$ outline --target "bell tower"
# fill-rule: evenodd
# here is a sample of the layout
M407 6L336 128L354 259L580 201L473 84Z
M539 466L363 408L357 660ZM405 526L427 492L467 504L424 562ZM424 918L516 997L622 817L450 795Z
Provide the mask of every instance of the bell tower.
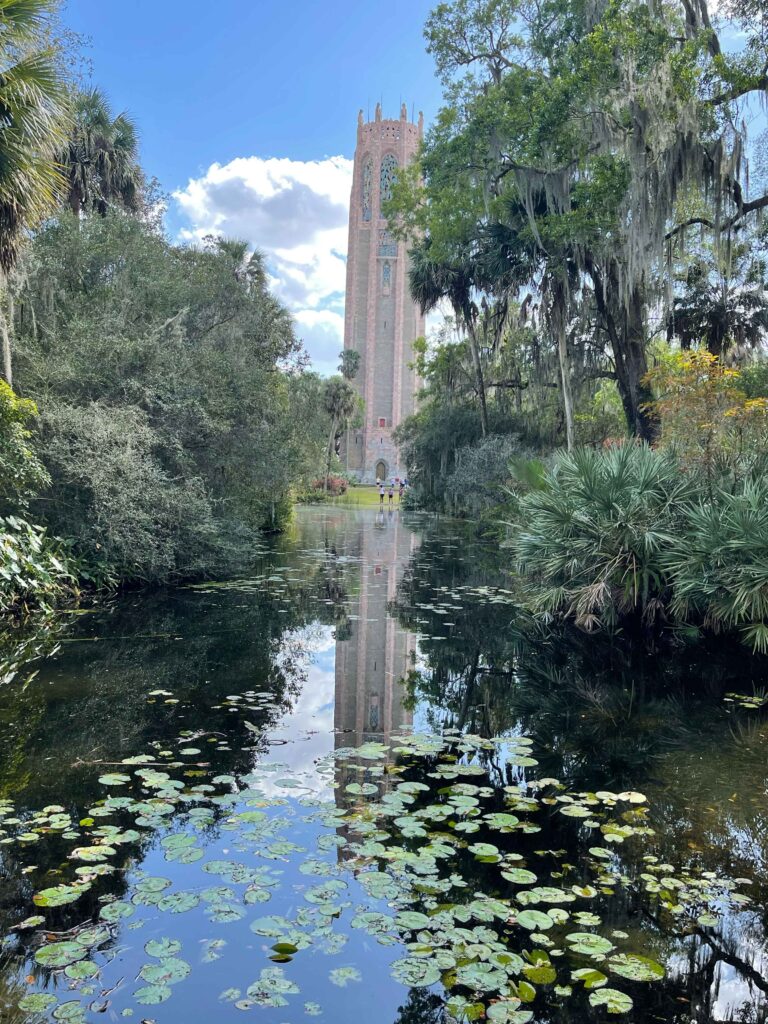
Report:
M381 206L389 197L398 170L415 159L423 133L423 114L416 123L409 121L406 107L403 103L399 120L383 119L379 103L373 121L366 123L359 112L350 209L346 289L344 348L360 353L359 371L353 383L364 402L364 424L358 429L350 431L341 460L362 482L373 483L378 478L404 477L406 471L391 435L397 426L414 411L417 380L413 368L413 341L424 333L424 319L408 291L408 258L406 244L391 237Z

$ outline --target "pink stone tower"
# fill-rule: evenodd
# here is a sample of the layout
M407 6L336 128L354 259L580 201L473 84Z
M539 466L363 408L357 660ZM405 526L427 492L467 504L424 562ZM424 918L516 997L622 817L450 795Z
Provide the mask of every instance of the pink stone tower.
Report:
M348 470L365 483L405 476L406 471L391 435L396 427L414 411L417 380L413 368L413 341L424 333L424 319L409 293L407 245L391 237L380 204L388 197L398 168L406 166L416 156L423 133L423 117L420 113L417 125L409 121L404 103L399 120L382 119L380 104L376 107L375 121L364 123L362 110L359 114L349 221L344 348L360 352L360 365L354 384L364 402L364 421L361 429L351 430L341 458Z

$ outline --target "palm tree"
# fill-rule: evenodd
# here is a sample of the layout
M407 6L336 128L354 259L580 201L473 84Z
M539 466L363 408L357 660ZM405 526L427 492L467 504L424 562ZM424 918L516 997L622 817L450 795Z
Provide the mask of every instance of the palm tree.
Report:
M677 338L683 350L701 342L711 354L721 358L734 346L741 350L759 347L764 341L768 332L768 296L765 285L765 268L761 262L752 258L749 246L733 253L732 266L725 271L711 261L697 260L686 273L684 292L675 298L667 320L668 339Z
M332 377L326 381L324 389L323 398L325 409L331 420L327 453L327 461L323 492L327 493L331 462L332 458L340 432L339 428L341 423L349 419L354 412L357 404L356 392L350 383L342 377Z
M67 201L75 217L94 209L104 217L111 205L116 204L132 212L139 210L141 188L143 177L138 161L138 133L133 121L125 112L113 117L108 100L101 90L96 88L76 93L73 101L74 117L73 131L61 155L61 161L67 181Z
M222 237L218 237L213 240L213 245L216 252L229 258L232 263L234 275L237 281L245 285L248 291L252 290L263 291L267 288L268 280L266 265L266 255L260 250L250 251L250 243L240 239L229 239Z
M340 361L338 369L345 381L350 381L356 378L359 371L361 357L358 351L351 349L345 349L340 352ZM349 438L350 414L345 417L345 426L346 434L345 447L346 467L347 473L349 469Z
M63 182L56 163L56 156L64 142L69 124L66 85L59 72L56 49L43 43L48 17L55 8L54 0L1 0L0 5L0 288L0 330L3 352L3 374L8 383L12 384L12 372L7 293L7 273L15 265L26 233L54 210L62 192Z
M351 380L355 378L359 370L360 362L360 353L352 349L345 349L340 354L339 371L345 380Z
M429 238L423 238L410 250L409 285L411 296L419 305L423 314L430 312L444 299L450 303L458 325L463 329L467 339L471 355L480 407L480 415L482 435L486 436L488 432L488 418L484 377L476 328L479 311L473 297L476 284L476 268L469 254L463 254L451 261L436 259L431 251L431 242Z

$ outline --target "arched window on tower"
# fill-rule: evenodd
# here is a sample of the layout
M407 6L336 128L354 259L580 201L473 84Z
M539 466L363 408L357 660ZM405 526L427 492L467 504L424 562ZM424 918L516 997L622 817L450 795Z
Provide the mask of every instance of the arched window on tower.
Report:
M389 295L391 291L392 275L392 267L390 261L386 260L383 264L382 271L382 291L384 295Z
M397 158L392 154L387 154L382 158L380 173L380 203L383 203L391 198L392 194L392 188L396 180L398 165Z
M372 214L373 171L372 159L368 157L363 164L362 177L362 193L361 197L362 205L362 217L364 221L370 221Z

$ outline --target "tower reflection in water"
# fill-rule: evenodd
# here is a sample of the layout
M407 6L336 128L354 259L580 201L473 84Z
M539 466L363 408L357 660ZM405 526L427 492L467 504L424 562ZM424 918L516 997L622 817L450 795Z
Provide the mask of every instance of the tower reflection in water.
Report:
M412 728L413 714L403 706L405 692L402 682L407 673L415 647L415 637L402 628L387 612L388 604L395 599L397 588L417 543L416 534L402 523L399 512L375 513L375 528L370 529L370 517L360 512L361 522L355 538L347 552L361 559L359 593L350 610L351 626L348 637L337 641L335 668L335 748L358 746L369 741L388 742L392 735Z

